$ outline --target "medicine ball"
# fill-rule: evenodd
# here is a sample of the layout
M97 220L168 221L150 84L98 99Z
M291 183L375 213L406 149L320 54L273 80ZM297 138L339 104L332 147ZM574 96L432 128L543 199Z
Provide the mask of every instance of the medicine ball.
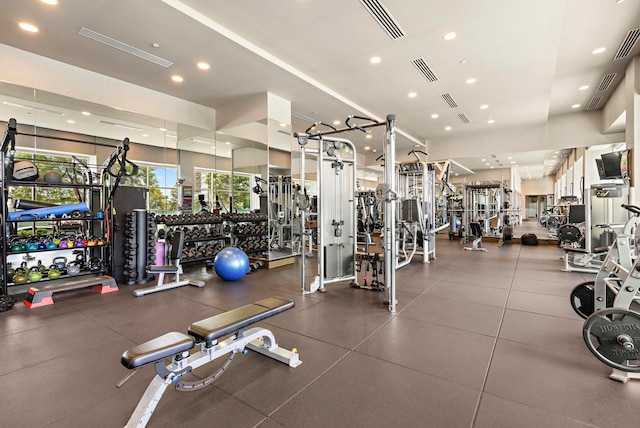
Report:
M51 183L61 183L62 181L62 176L59 172L55 171L49 171L44 174L43 178L44 182Z
M35 181L39 176L38 169L32 162L25 160L19 160L14 163L13 170L13 179L20 181Z

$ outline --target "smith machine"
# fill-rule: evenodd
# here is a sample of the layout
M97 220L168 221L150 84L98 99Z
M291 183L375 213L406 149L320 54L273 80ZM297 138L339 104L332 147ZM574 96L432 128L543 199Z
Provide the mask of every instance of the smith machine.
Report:
M307 160L315 160L317 167L317 186L318 195L317 210L318 242L317 273L311 283L307 285L306 272L306 259L302 257L302 294L309 294L317 291L326 292L326 284L358 280L355 270L357 237L356 228L356 148L349 140L333 137L333 135L355 130L366 132L368 128L385 126L385 134L383 142L385 163L384 174L384 183L377 185L375 196L383 204L384 222L382 233L384 243L396 243L395 217L396 219L395 164L395 115L388 115L385 121L381 122L365 117L349 116L345 123L347 127L339 129L327 124L317 123L309 128L303 133L294 133L300 146L300 179L303 189L297 191L296 200L299 208L309 206L304 188ZM395 263L397 254L396 245L384 245L384 281L389 311L395 314L396 306L395 273ZM311 233L306 229L301 236L303 249ZM306 209L301 209L301 224L306 226ZM324 131L317 130L320 125L329 128Z

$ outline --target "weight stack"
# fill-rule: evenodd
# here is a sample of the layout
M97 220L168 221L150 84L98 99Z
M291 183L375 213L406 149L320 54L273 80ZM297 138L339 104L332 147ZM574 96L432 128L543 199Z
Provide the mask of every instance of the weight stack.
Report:
M125 224L126 228L125 237L125 249L124 253L125 257L124 276L128 284L141 284L149 282L151 279L147 274L145 266L155 264L156 253L155 244L156 244L154 215L142 209L137 209L126 214Z

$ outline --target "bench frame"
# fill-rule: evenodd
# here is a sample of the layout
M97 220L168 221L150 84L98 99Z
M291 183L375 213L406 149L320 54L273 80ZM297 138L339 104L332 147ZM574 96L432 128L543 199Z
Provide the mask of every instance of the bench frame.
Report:
M151 381L131 416L125 427L145 427L168 386L173 383L179 391L193 391L198 390L210 384L224 372L238 352L247 353L247 349L251 350L284 363L294 368L301 364L298 353L279 347L273 333L268 329L261 327L253 327L245 331L241 326L235 333L220 342L217 338L210 342L204 341L196 343L196 338L179 333L175 333L178 337L173 343L183 342L187 339L192 339L195 345L185 351L172 355L158 354L158 360L147 362L155 365L156 375ZM204 379L193 381L182 381L181 378L189 374L194 370L206 364L227 355L226 360L218 370ZM131 378L143 364L139 366L119 383L118 388ZM165 358L171 358L171 363L166 365ZM191 353L194 347L199 350Z

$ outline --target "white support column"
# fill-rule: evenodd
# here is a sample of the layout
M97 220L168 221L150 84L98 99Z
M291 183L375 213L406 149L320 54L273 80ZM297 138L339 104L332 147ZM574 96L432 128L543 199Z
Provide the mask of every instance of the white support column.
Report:
M634 205L640 202L640 198L638 182L640 178L638 171L640 171L640 132L636 132L635 125L640 123L640 56L635 56L627 68L625 77L626 108L626 145L629 149L633 148L633 155L631 161L633 168L631 172L632 181L630 186L629 203Z

